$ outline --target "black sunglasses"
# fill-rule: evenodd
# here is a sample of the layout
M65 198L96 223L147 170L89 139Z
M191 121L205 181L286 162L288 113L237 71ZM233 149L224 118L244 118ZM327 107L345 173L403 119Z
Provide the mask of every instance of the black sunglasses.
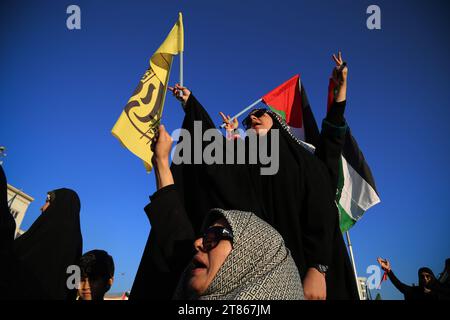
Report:
M264 115L267 111L267 109L263 108L259 108L261 109L256 109L250 112L248 116L242 121L244 128L249 129L251 126L252 121L251 116L256 116L254 117L258 118Z
M232 243L233 237L232 231L225 227L219 226L212 226L207 229L204 233L202 239L202 245L204 252L208 252L213 249L218 245L221 240L230 240Z

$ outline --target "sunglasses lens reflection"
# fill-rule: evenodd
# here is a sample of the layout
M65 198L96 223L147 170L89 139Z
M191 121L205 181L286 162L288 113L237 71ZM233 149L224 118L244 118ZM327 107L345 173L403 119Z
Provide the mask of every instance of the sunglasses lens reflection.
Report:
M252 121L252 116L259 118L265 114L266 113L266 109L256 109L258 110L253 110L242 122L243 126L247 129L248 129L251 127Z

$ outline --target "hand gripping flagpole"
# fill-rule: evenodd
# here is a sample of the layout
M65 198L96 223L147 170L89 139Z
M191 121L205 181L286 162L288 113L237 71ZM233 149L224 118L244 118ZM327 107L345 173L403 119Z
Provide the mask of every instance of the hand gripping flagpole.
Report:
M245 108L237 114L236 115L232 117L230 121L233 121L234 119L239 117L246 112L255 106L263 100L261 99L259 99L247 107ZM224 128L226 124L224 122L220 127L220 128Z

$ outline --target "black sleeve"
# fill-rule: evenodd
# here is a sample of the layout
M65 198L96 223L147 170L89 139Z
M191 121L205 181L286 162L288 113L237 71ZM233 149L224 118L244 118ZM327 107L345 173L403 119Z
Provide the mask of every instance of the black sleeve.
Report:
M339 102L334 101L329 110L325 119L327 121L333 125L338 127L343 126L345 126L345 120L344 115L346 104L346 100Z
M450 287L442 283L441 283L437 280L434 281L434 282L429 285L429 289L434 293L437 294L440 300L450 300Z
M175 185L169 185L157 191L151 198L151 203L144 208L148 216L151 224L151 230L130 295L130 299L141 300L166 300L171 299L179 279L194 253L193 245L194 235L191 224L188 219L185 211L179 199Z
M191 93L184 107L185 117L183 123L183 128L188 129L192 128L194 121L202 121L202 130L210 129L215 127L214 123L211 118L207 112L193 94Z
M344 146L347 127L343 114L345 109L346 102L344 101L339 103L335 102L328 113L322 124L322 129L320 136L319 143L315 152L316 156L323 161L328 171L331 181L332 190L335 194L339 184L339 175L342 151Z
M399 280L395 275L392 270L389 273L388 271L388 276L391 281L393 284L402 294L407 295L411 291L413 287L406 285Z

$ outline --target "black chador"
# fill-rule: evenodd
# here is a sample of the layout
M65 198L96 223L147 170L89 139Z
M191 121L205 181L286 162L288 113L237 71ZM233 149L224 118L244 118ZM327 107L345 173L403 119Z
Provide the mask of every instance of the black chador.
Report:
M170 298L178 279L177 275L187 263L192 252L188 250L176 250L174 243L178 243L178 248L188 248L187 239L192 239L192 232L198 236L204 218L211 208L218 208L253 212L276 228L284 238L303 278L309 267L319 264L328 266L327 279L327 299L356 299L358 295L354 276L339 226L339 220L337 208L334 202L336 191L340 155L347 127L343 118L345 103L334 103L324 124L315 154L305 149L289 132L283 122L273 113L269 113L273 120L273 129L279 129L279 171L273 175L261 175L261 164L172 164L171 168L182 205L186 211L194 230L183 228L184 223L176 227L180 234L166 230L172 237L178 237L180 241L167 241L172 247L167 247L153 240L150 234L132 291L131 297L137 299L159 298L164 299ZM208 114L192 94L185 105L185 116L182 128L188 130L194 137L194 121L201 121L203 131L216 127ZM154 286L162 279L174 278L172 282L167 281L165 287L166 296L156 294L162 291ZM145 209L151 218L151 206ZM269 129L267 141L271 142ZM156 233L153 238L158 239Z
M72 190L63 188L49 192L50 198L50 204L47 208L24 234L15 240L13 246L13 253L23 269L29 274L30 281L25 285L34 289L36 298L60 300L75 298L76 291L69 290L66 283L68 278L67 267L77 264L82 252L82 239L79 214L80 210L80 201L78 195Z

